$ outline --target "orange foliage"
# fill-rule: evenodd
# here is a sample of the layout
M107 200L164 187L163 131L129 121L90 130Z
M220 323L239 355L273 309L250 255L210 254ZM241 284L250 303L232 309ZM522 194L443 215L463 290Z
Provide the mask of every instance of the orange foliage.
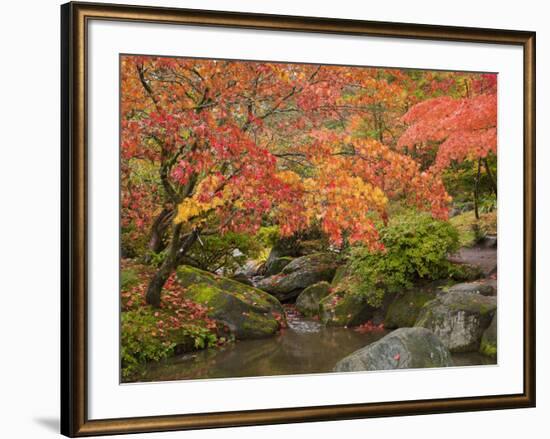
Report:
M380 248L375 220L385 221L388 199L403 199L439 218L446 218L450 199L436 171L451 161L496 151L496 95L483 86L484 93L471 98L460 99L444 96L417 103L413 76L400 70L351 67L190 59L143 56L123 56L121 64L121 97L123 198L127 199L128 217L132 218L133 197L129 197L130 161L141 159L158 167L160 183L150 184L156 198L141 194L148 211L160 193L164 194L163 205L178 206L174 220L189 230L202 228L215 216L219 234L229 230L255 233L264 219L279 225L284 236L318 223L334 244L362 243L374 249ZM400 147L434 140L442 143L434 169L425 172L411 156L392 148L404 122L409 126L399 140ZM437 94L451 86L453 79L448 75L429 91ZM366 121L379 131L376 140L361 132ZM413 108L401 119L408 106Z

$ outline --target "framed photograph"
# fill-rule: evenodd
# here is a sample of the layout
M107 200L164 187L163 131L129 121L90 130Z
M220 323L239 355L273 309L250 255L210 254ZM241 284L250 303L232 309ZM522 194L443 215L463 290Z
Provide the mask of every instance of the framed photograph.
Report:
M81 436L528 407L535 406L535 32L206 11L70 2L62 6L62 184L62 389L62 434Z

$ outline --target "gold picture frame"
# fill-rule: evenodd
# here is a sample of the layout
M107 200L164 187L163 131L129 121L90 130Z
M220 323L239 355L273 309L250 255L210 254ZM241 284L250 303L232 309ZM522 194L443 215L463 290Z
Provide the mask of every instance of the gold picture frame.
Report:
M61 51L62 55L61 101L62 107L62 181L61 186L62 214L61 333L62 358L61 383L61 429L63 434L71 437L97 435L316 421L514 408L535 406L535 36L533 32L317 18L164 8L85 3L67 3L61 7L62 27ZM522 47L524 55L523 75L524 81L524 225L523 284L524 318L523 336L524 388L521 394L390 402L227 412L90 420L87 415L88 386L87 381L87 178L87 28L91 20L130 21L163 24L182 24L337 34L502 44Z

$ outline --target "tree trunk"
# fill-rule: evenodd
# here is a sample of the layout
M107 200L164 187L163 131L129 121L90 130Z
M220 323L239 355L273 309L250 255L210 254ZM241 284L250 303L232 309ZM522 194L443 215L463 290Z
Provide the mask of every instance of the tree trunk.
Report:
M173 209L164 208L155 220L151 228L150 237L148 245L149 249L155 253L159 253L165 249L167 244L165 239L166 233L170 224L171 217L173 213Z
M197 238L197 232L191 232L182 239L181 234L182 224L176 224L173 229L172 238L168 254L158 270L150 281L146 295L146 302L155 307L160 307L162 289L167 280L177 267L182 255L188 251L194 243Z
M495 179L489 166L487 158L484 158L484 165L491 184L495 196L497 196L497 184Z
M479 219L479 205L478 207L479 201L479 188L481 169L481 159L478 159L478 166L474 189L474 205L475 217L478 221Z

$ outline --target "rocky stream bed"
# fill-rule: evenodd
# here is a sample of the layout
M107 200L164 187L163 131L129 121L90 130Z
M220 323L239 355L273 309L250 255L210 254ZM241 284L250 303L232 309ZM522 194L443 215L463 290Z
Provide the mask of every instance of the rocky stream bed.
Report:
M209 307L211 317L222 323L227 333L237 341L219 348L196 351L186 348L184 343L176 350L177 355L161 362L149 364L141 381L153 381L282 375L429 367L467 366L497 364L496 323L496 247L465 250L453 257L472 268L468 277L451 285L439 283L425 284L393 296L381 308L374 308L359 297L342 293L346 275L345 267L339 266L332 254L315 253L293 258L283 256L271 259L260 276L252 264L232 280L186 266L180 267L177 274L178 280L187 290L190 298Z

